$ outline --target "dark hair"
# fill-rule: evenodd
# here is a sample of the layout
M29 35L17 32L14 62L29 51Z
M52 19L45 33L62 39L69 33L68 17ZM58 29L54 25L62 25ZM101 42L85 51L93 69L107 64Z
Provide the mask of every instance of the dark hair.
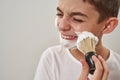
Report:
M85 3L87 1L88 2L92 5L96 7L95 8L99 13L100 14L98 22L99 23L108 18L113 17L117 17L119 12L120 1L118 0L83 0Z

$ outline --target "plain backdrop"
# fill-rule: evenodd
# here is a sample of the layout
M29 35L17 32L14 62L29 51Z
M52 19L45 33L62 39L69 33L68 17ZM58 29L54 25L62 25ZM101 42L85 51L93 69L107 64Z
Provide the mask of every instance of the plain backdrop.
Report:
M58 34L56 29L54 25L54 22L56 14L56 10L57 0L0 0L0 80L33 80L35 73L40 57L42 53L47 47L59 44ZM104 41L105 45L117 52L120 53L120 26L118 26L113 33L104 36Z

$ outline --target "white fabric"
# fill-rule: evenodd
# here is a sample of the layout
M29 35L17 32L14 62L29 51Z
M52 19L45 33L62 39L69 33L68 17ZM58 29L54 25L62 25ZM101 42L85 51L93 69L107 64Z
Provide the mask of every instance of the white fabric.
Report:
M53 46L55 47L48 48L43 54L38 65L38 66L34 80L78 80L79 77L81 72L82 67L81 63L72 56L67 48L64 48L60 46ZM116 53L111 50L110 51L110 56L108 60L106 62L110 70L109 77L109 79L107 80L120 80L120 55ZM91 75L88 76L91 77Z

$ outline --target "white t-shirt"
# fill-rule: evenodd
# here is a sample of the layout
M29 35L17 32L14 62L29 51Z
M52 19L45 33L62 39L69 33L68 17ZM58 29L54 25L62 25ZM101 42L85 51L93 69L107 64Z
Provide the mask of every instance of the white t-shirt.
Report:
M78 80L79 77L81 72L82 67L81 63L72 56L68 49L63 47L59 45L60 46L56 46L49 48L45 51L44 52L42 56L41 57L40 61L38 65L38 68L37 68L34 80ZM110 71L108 80L120 80L120 55L116 53L111 50L110 51L110 55L107 61L106 62L108 66ZM93 75L89 75L90 78Z

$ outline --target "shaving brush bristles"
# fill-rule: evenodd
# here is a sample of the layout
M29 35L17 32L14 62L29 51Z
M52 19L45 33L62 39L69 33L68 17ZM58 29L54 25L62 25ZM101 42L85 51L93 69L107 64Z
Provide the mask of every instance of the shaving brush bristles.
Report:
M80 39L78 37L77 43L77 47L81 52L85 54L92 51L95 52L95 48L98 41L97 37L93 35L93 34L89 32L89 35L88 32L86 36L86 33L83 33L79 35ZM84 37L84 35L85 35L85 36Z

